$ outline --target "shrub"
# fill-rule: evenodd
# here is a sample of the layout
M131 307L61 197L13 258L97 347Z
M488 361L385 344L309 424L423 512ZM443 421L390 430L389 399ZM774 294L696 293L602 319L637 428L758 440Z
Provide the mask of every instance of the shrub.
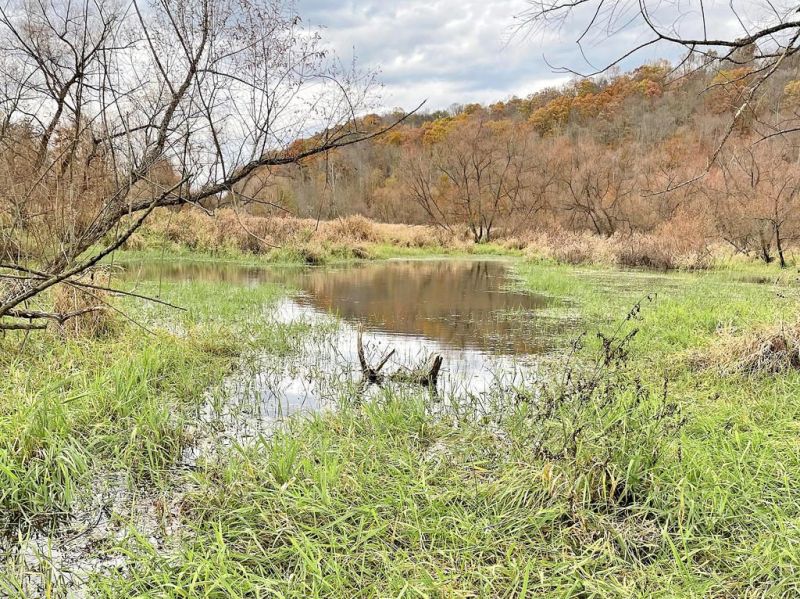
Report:
M572 265L596 263L606 263L608 244L602 239L587 233L579 233L560 231L553 235L548 235L541 240L546 244L546 254L558 262Z
M614 261L617 265L627 267L641 267L662 270L674 269L676 264L674 250L666 240L648 235L634 234L618 238L612 241L614 248Z
M571 502L589 505L627 506L640 501L645 502L658 469L674 448L684 421L680 406L668 396L666 379L661 387L646 387L628 366L631 344L639 330L633 327L626 333L617 333L609 338L598 332L601 348L595 359L588 364L577 361L569 366L552 382L519 400L526 423L521 427L528 431L525 441L527 450L554 467L553 475L561 482L553 487L555 492L567 496ZM628 315L628 321L638 318L640 307L637 303ZM575 349L580 349L580 342L576 342Z

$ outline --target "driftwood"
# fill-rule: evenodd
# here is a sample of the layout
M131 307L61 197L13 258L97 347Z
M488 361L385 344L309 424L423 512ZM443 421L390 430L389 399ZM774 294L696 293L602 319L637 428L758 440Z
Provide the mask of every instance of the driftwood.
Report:
M381 371L388 361L395 353L394 348L383 356L377 366L373 367L369 365L365 355L363 343L363 330L359 326L357 337L357 352L364 382L370 384L382 384L387 381L419 385L435 389L437 385L439 374L444 360L440 354L433 354L427 363L409 370L401 370L388 374L383 374Z

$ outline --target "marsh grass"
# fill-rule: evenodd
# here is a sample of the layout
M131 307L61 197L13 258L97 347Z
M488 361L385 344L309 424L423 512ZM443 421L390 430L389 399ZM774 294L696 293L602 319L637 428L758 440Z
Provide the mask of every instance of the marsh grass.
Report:
M280 377L331 333L312 323L287 325L263 317L281 291L269 286L242 287L210 282L140 284L139 290L159 294L189 308L184 314L136 303L135 318L159 334L145 337L130 322L119 336L101 339L30 338L22 350L4 352L0 425L0 477L7 530L60 518L74 507L96 471L122 471L132 488L155 491L144 503L163 506L165 536L132 517L122 522L124 532L88 550L120 567L91 570L86 583L89 596L186 597L422 597L606 597L795 596L800 590L800 454L797 450L800 373L790 369L771 374L692 367L698 351L711 355L727 335L743 340L752 331L795 320L799 297L789 278L735 265L702 273L657 274L518 262L517 286L557 298L550 316L580 314L589 333L573 348L567 340L548 366L552 379L496 388L471 409L410 387L386 387L364 398L344 377L331 377L327 393L340 409L298 414L255 436L236 438L183 470L172 468L197 434L197 412L210 403L213 421L223 427L233 396L215 385L250 348L270 357L264 362L237 364ZM53 560L39 560L43 578L52 582L33 591L25 582L32 565L12 551L0 576L0 593L15 596L63 595L67 586L49 571ZM246 400L232 416L249 415Z
M692 271L715 268L730 262L757 268L758 258L735 253L720 241L711 243L701 227L663 225L647 233L616 233L608 238L591 232L557 228L495 230L491 242L474 243L466 227L455 225L450 231L432 226L379 222L357 215L319 221L285 216L256 216L236 213L229 209L220 209L213 217L198 209L184 209L177 213L163 213L150 221L125 244L128 251L152 253L158 251L204 255L219 259L251 260L276 263L286 262L314 264L404 256L455 255L515 255L536 261L577 266L603 265L607 267Z
M715 368L724 376L736 375L753 376L773 375L800 370L800 328L799 324L778 323L774 325L758 327L744 333L730 329L719 331L719 341L709 351L696 353L694 361L697 368Z
M509 410L509 426L488 426L481 420L453 420L440 412L433 416L426 395L397 392L324 415L297 421L279 433L241 448L197 478L198 490L187 498L186 524L194 531L192 542L168 559L145 542L131 548L134 566L126 575L100 581L97 588L106 595L148 593L183 596L423 596L432 594L450 596L513 596L560 590L575 584L574 568L610 563L609 583L625 563L662 546L658 520L645 510L624 508L612 478L595 475L589 443L576 452L557 456L530 449L528 437L543 422ZM555 448L562 440L554 428L546 434ZM622 461L625 448L617 447Z
M2 365L4 376L0 377L0 532L0 551L13 560L15 540L68 524L80 506L92 501L93 481L104 473L122 472L128 485L155 488L166 482L172 466L179 460L187 444L187 420L204 400L207 388L228 373L238 357L256 345L279 351L289 343L290 333L264 326L258 318L265 304L279 295L276 287L225 289L225 302L219 302L222 286L170 284L161 287L161 294L191 308L178 316L174 310L133 302L121 302L132 321L119 334L96 336L64 336L60 330L35 336L9 335L3 338ZM0 572L0 594L10 593L15 586ZM173 334L176 319L180 320L181 335Z

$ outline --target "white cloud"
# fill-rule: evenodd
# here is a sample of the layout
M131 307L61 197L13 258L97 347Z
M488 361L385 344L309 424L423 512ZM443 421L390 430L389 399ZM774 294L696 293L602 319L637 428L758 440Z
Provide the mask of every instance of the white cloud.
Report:
M324 36L344 58L349 58L354 51L361 66L380 69L379 79L384 85L382 104L386 107L413 107L426 98L430 109L444 108L455 102L492 101L516 94L524 95L538 88L563 81L563 77L552 73L541 59L541 52L530 42L514 41L508 43L514 23L513 17L525 7L525 0L404 0L396 2L377 2L366 0L343 2L326 2L322 0L299 0L298 9L306 22L325 27Z
M528 3L524 0L298 0L298 11L308 24L325 27L324 37L345 60L355 54L361 66L380 69L380 79L385 85L381 103L387 108L398 106L409 108L428 98L428 109L444 108L453 103L488 102L516 95L524 96L543 87L561 84L568 78L553 71L552 65L569 67L582 72L605 65L631 46L644 40L646 33L642 28L628 28L610 39L603 36L586 39L581 52L575 43L581 29L581 19L568 23L561 29L524 36L512 36L517 22L514 17L526 9ZM699 33L698 1L659 3L659 12L653 16L666 24L676 23L682 32ZM728 0L704 0L709 34L741 35L741 28L731 11ZM743 0L736 8L746 24L757 23L764 10L766 0ZM631 66L656 57L675 58L679 53L675 47L661 46L640 54L622 66Z

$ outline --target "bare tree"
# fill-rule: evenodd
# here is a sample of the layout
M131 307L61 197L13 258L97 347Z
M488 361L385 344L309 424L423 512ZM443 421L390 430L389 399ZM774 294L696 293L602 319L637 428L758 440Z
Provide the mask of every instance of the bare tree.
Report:
M450 233L454 233L454 228L458 223L448 204L449 199L442 187L441 175L432 160L432 152L430 148L411 148L406 152L400 167L401 175L406 189L411 198L422 210L430 223Z
M788 147L776 145L755 146L747 145L723 152L719 168L723 188L717 193L720 228L728 241L735 247L742 248L755 244L760 258L768 263L774 261L773 246L781 267L787 267L785 254L787 244L797 239L800 233L798 215L800 204L800 177L797 173L797 152Z
M12 0L0 6L0 227L1 268L0 329L43 328L45 319L63 320L69 315L31 309L30 303L55 284L83 285L77 277L123 244L157 208L187 204L204 205L213 200L237 201L252 174L377 136L394 125L365 132L356 117L367 101L372 79L333 60L316 32L306 28L283 0L135 0L131 4L110 0L44 2Z
M587 226L595 233L608 238L622 228L631 233L631 211L626 210L626 204L635 193L636 173L632 152L626 149L613 151L588 141L582 141L575 144L571 149L569 158L562 167L561 182L566 191L562 208L569 214L573 225Z
M455 224L466 224L475 243L489 241L497 222L514 214L535 213L536 207L531 203L528 161L530 157L530 141L528 133L517 131L507 123L491 123L480 117L458 123L439 141L421 152L414 152L407 164L407 182L411 195L435 224L450 231Z

